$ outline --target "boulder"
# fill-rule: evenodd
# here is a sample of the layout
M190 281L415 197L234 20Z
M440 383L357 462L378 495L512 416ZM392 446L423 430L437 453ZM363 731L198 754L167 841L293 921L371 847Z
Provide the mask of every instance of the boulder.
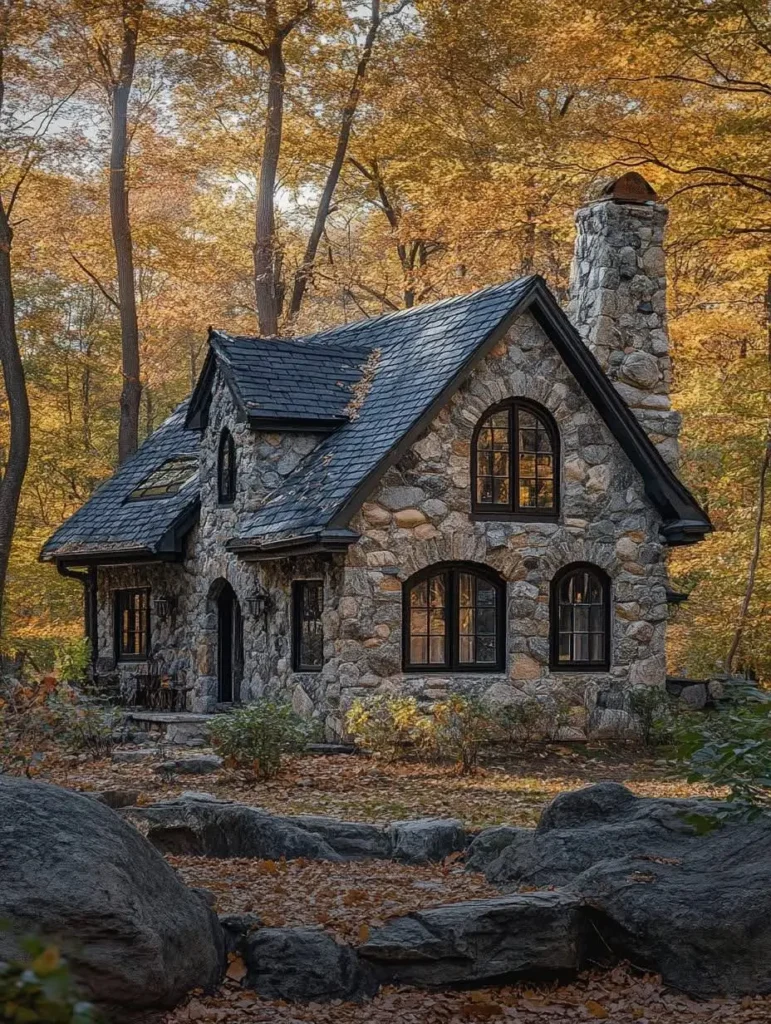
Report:
M301 857L324 860L341 860L335 850L317 834L292 823L290 819L275 817L262 810L245 805L210 799L188 797L144 806L123 809L120 813L140 830L160 852L222 858L252 857L275 860L283 857L290 859Z
M248 935L245 942L244 957L247 970L244 985L267 999L281 999L291 1002L323 1002L337 999L351 1001L373 995L378 987L371 969L361 962L351 947L339 944L322 930L313 928L262 928Z
M146 748L119 750L114 751L111 758L113 763L125 763L127 764L140 763L150 759L158 757L158 750L154 747Z
M223 759L216 755L193 755L164 761L155 768L159 773L178 774L208 774L219 771L223 766Z
M113 809L116 809L136 804L140 796L140 790L135 790L113 789L112 790L96 791L86 791L84 794L100 802Z
M387 830L370 824L340 821L330 817L311 815L303 815L284 819L318 836L334 850L334 852L345 859L388 859L391 855L391 840Z
M713 801L640 798L616 783L604 783L571 793L561 794L546 808L535 831L518 830L513 842L501 850L492 845L478 847L473 863L484 868L488 879L504 887L558 885L583 902L592 933L598 936L599 948L661 974L666 983L697 997L771 993L771 827L770 819L731 820L701 836L688 820L691 815L712 818L726 806Z
M391 858L413 864L442 861L447 855L465 850L468 840L461 821L454 819L429 818L393 823L389 832L392 846Z
M496 826L484 830L475 837L467 848L465 859L466 869L473 871L482 871L501 854L503 850L519 842L530 844L533 830L529 828L510 826Z
M358 948L359 955L371 963L379 980L383 982L430 987L474 983L492 984L516 979L572 974L578 969L582 956L583 939L579 899L573 895L551 891L464 902L434 908L389 921Z
M111 1020L127 1014L171 1008L193 987L211 988L219 982L224 968L224 940L216 916L195 892L187 888L151 845L113 811L95 799L51 785L0 775L0 918L12 922L13 931L0 931L0 960L17 955L17 935L33 932L56 941L67 955L76 978L90 999L109 1008Z
M481 853L474 861L491 882L506 889L527 885L568 885L581 873L600 860L648 853L666 857L679 857L683 851L683 843L691 844L696 830L684 820L689 813L709 814L714 805L705 800L672 800L637 797L623 786L613 782L606 782L570 793L559 794L545 809L536 830L523 830L514 842L495 855L485 864Z

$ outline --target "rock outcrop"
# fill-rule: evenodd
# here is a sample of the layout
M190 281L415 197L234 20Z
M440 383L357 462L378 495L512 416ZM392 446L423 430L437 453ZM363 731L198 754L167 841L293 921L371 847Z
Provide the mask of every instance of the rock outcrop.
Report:
M90 999L110 1008L110 1018L173 1007L193 987L215 987L224 969L224 937L216 917L201 897L183 884L175 872L140 834L100 801L51 785L0 775L0 918L11 921L12 931L0 931L0 960L18 955L17 936L33 932L58 943L68 958L78 983Z

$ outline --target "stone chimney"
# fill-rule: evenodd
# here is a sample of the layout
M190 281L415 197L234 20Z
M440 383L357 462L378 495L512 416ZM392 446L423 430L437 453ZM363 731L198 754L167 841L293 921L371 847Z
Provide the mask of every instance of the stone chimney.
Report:
M656 192L639 173L629 172L620 177L599 183L592 191L588 203L576 212L577 235L572 267L568 313L581 336L671 467L677 467L680 415L671 410L669 397L672 379L666 312L666 279L663 241L668 209L657 202Z

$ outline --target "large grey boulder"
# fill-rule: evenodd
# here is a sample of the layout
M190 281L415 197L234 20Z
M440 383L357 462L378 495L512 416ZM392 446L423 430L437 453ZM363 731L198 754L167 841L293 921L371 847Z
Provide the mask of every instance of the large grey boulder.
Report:
M696 996L757 994L771 992L771 822L765 817L751 822L733 820L701 836L688 820L692 814L713 818L721 806L714 801L641 798L616 783L604 783L571 793L560 794L545 810L537 829L513 835L513 842L501 849L494 843L476 847L475 862L491 881L506 889L527 885L558 885L581 900L600 948L662 974L665 982Z
M690 800L639 798L623 786L613 782L605 782L570 793L559 794L545 809L535 830L521 830L512 843L496 851L492 847L487 862L481 848L472 846L476 868L484 871L489 881L506 889L527 885L566 885L598 861L647 853L664 857L677 857L682 854L684 842L689 850L695 838L695 829L685 820L689 814L711 814L715 804L706 800Z
M550 891L458 903L434 908L389 921L358 948L359 955L372 963L379 981L429 987L467 983L495 983L517 978L572 974L579 968L583 945L580 900L573 895Z
M429 818L393 823L390 830L392 848L391 857L412 864L421 864L431 862L439 862L452 853L464 851L469 841L461 821L454 819Z
M267 999L282 999L291 1002L322 1002L334 1000L358 1000L375 994L378 985L369 967L361 962L351 947L339 944L322 930L311 928L264 928L251 933L246 939L244 956L247 972L243 984Z
M217 918L199 895L187 888L151 845L113 811L96 800L58 787L0 775L0 919L10 920L14 931L0 931L0 960L18 954L16 935L34 932L56 941L67 955L76 978L90 999L110 1007L110 1017L173 1007L192 987L215 987L224 971L224 941Z
M325 860L341 860L340 856L316 833L306 830L287 819L279 818L251 806L210 799L200 799L187 797L144 806L123 809L120 813L140 830L160 852L222 858L254 857L274 860L282 857L292 859L300 857Z

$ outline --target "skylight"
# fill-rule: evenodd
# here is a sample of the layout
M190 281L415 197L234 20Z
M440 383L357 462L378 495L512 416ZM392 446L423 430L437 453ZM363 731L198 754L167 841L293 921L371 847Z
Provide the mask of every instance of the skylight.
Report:
M194 476L198 469L198 457L191 455L183 455L171 458L151 472L129 495L129 500L140 500L172 496L178 493Z

